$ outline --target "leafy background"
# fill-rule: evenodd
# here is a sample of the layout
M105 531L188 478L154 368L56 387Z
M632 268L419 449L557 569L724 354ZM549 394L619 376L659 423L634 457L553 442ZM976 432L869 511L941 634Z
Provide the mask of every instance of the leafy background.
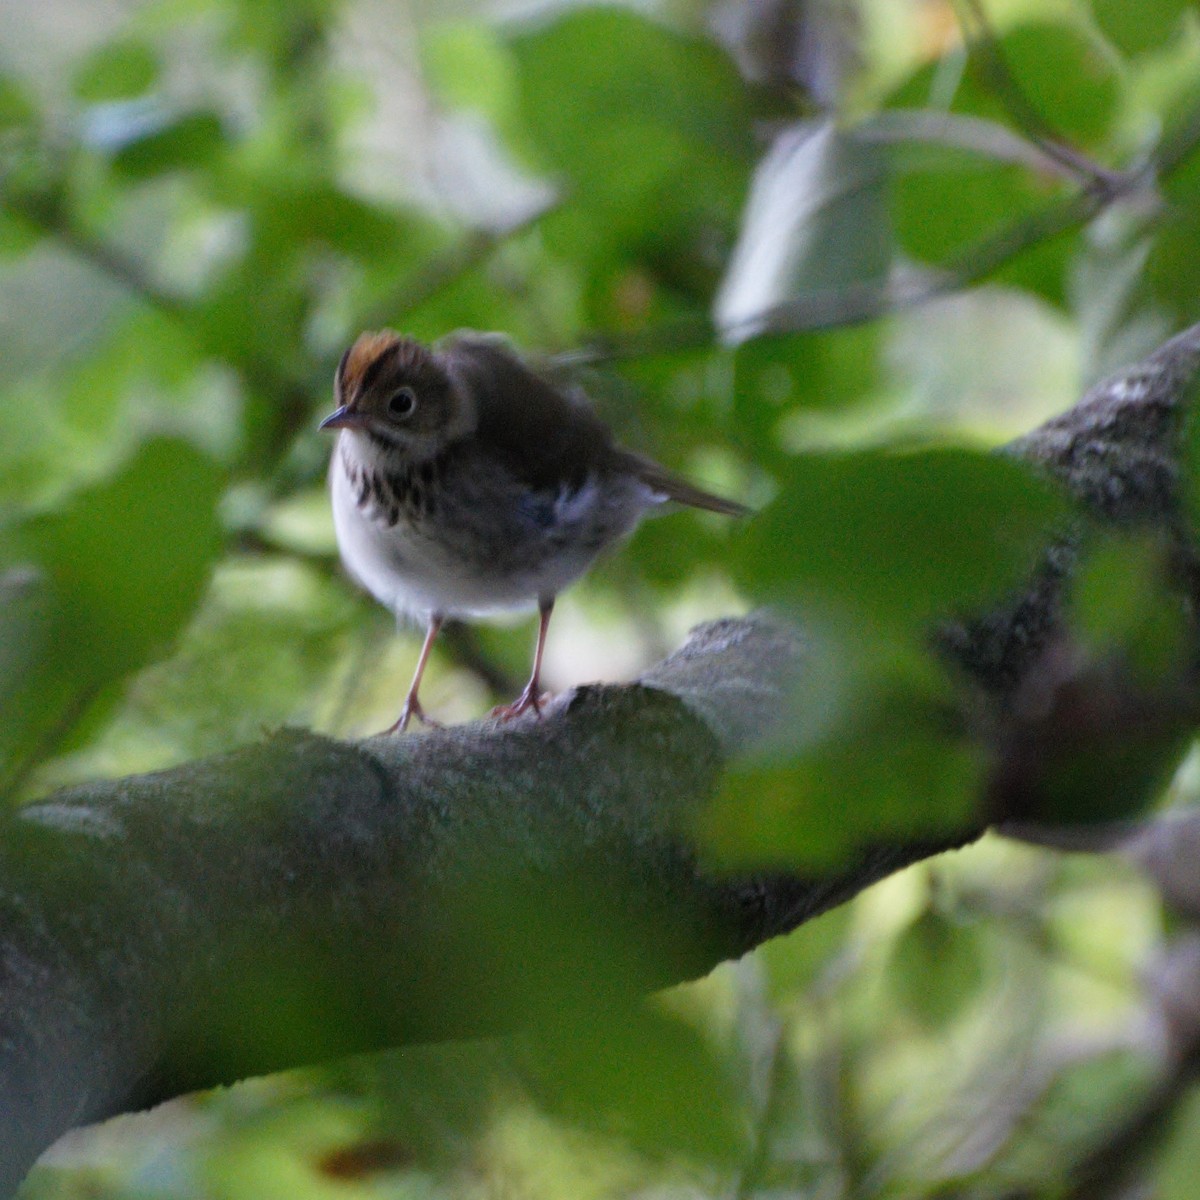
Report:
M285 723L356 737L391 723L417 647L339 573L323 483L328 444L316 431L339 353L360 329L388 324L429 339L461 326L496 330L573 368L625 442L765 510L743 533L696 513L651 522L563 599L550 636L550 682L626 677L674 646L693 621L768 601L806 613L814 638L802 720L728 781L700 835L717 861L833 866L865 836L951 826L974 811L983 761L942 719L952 683L919 649L931 619L981 609L1018 583L1065 512L1060 497L987 449L1067 406L1085 385L1196 319L1200 293L1200 13L1180 0L895 0L486 6L370 0L5 0L0 22L0 778L14 804L77 780L151 769L235 746ZM1142 1101L1165 1069L1161 965L1187 932L1132 867L1055 855L996 840L886 881L856 901L622 1020L567 1034L426 1049L249 1083L65 1138L26 1183L31 1197L633 1196L999 1196L1067 1194L1071 1167ZM425 702L444 719L471 719L521 684L531 630L452 629L431 665ZM1158 600L1125 581L1153 577L1154 547L1122 542L1099 549L1077 598L1080 628L1095 642L1142 647ZM1165 1197L1190 1197L1200 1110L1186 1095L1147 1170ZM1198 767L1187 758L1159 803L1193 803Z

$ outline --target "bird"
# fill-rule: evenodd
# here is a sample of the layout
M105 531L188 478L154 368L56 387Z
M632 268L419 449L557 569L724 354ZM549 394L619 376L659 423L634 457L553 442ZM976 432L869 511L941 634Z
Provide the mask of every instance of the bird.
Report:
M579 390L561 386L499 335L460 331L429 345L390 329L361 333L340 359L334 378L335 407L318 428L337 431L329 472L333 519L340 557L351 578L398 617L424 622L425 638L400 715L387 732L404 732L413 718L435 726L420 704L419 689L431 649L444 621L537 609L539 622L531 675L519 697L491 714L505 720L542 709L541 664L555 596L585 573L599 554L630 534L644 515L670 502L736 517L748 516L748 507L701 489L648 458L621 447Z

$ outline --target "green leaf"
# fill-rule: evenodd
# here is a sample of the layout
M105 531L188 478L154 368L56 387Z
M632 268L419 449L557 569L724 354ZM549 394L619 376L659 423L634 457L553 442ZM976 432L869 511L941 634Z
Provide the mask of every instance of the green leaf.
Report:
M196 112L180 116L145 136L126 144L113 157L114 168L130 179L140 179L175 171L207 168L217 157L224 146L224 134L219 116L208 112Z
M1108 39L1124 54L1132 57L1157 48L1170 39L1183 33L1185 15L1195 13L1194 0L1138 0L1137 4L1125 0L1091 0L1092 12L1097 24Z
M254 194L245 197L246 204L253 209L260 246L269 253L292 253L305 242L324 243L352 256L368 260L379 255L380 250L415 236L417 232L404 214L388 210L351 195L325 181L281 179L266 181L254 179Z
M478 112L489 120L493 127L516 145L520 144L518 84L513 55L499 33L492 27L473 21L449 21L432 26L423 35L420 49L424 74L440 101L448 107Z
M836 958L852 935L852 907L842 905L810 920L788 934L763 943L755 950L755 957L765 969L767 984L772 998L776 1003L785 1004L820 980L823 972Z
M1088 553L1076 574L1071 597L1072 628L1081 643L1093 657L1118 657L1140 683L1162 686L1177 676L1187 658L1187 619L1181 599L1170 587L1171 550L1163 538L1151 535L1109 538Z
M1129 702L1127 683L1116 698L1099 695L1085 696L1079 712L1066 712L1056 744L1044 747L1037 790L1022 798L1032 819L1044 825L1082 825L1124 821L1143 813L1159 800L1195 737L1194 723L1186 713L1142 714ZM1088 700L1092 709L1106 704L1116 709L1124 701L1131 714L1124 720L1111 726L1087 729L1087 721L1095 721L1094 711L1089 711ZM1089 736L1081 746L1074 723L1082 725Z
M887 966L887 984L899 1004L926 1029L937 1030L949 1025L979 994L985 978L983 957L976 930L930 908L901 933L892 946Z
M34 248L42 239L44 235L20 216L9 211L0 210L0 259L22 255Z
M711 1050L687 1022L649 1006L593 1016L558 1031L547 1031L527 1040L526 1079L533 1093L548 1110L607 1133L621 1135L643 1152L655 1155L687 1155L703 1162L728 1162L744 1151L744 1123L734 1088Z
M889 162L878 144L839 129L831 120L793 124L779 134L755 172L737 243L715 303L716 321L730 341L740 341L763 330L762 315L795 301L829 305L830 299L861 285L882 285L890 268L892 244L885 200ZM828 323L834 307L820 307L799 323Z
M103 45L84 61L76 72L73 82L74 90L79 99L89 104L131 99L148 93L158 82L159 65L156 53L144 43L136 41L119 41Z
M754 150L753 111L735 66L711 43L677 34L626 9L589 8L574 11L543 27L512 39L524 124L547 168L568 180L571 200L592 212L608 238L639 238L653 229L669 231L676 222L707 218L731 222L737 210Z
M1165 334L1196 320L1200 312L1197 302L1197 289L1191 265L1200 253L1200 156L1193 154L1163 183L1164 203L1162 209L1145 220L1118 227L1139 270L1136 277L1137 291L1131 307L1162 323ZM1200 94L1193 85L1191 101L1200 100ZM1094 297L1093 304L1103 304L1103 297Z
M897 237L905 252L927 263L947 264L999 230L1008 227L1023 214L1029 214L1045 204L1050 196L1045 181L1033 179L1027 168L1003 163L962 149L946 147L938 151L936 167L923 166L915 170L899 170L893 184L893 214Z
M785 745L765 749L732 768L699 824L702 841L715 861L725 867L768 867L830 869L844 867L872 845L963 832L978 822L976 803L986 763L980 750L954 731L936 692L936 681L913 672L888 677L888 665L873 661L840 681L807 680L803 692L793 699L796 716L786 723ZM831 649L833 657L852 655L849 646Z
M743 433L747 426L761 431L761 443L766 443L783 413L793 409L824 410L849 408L875 397L882 385L881 330L877 325L862 325L845 329L758 337L739 345L734 358L734 399L738 430Z
M1059 136L1089 146L1107 137L1119 110L1121 87L1116 65L1104 46L1082 23L1036 21L1017 27L1000 40L1000 50L1014 78L1046 122Z
M31 123L36 115L36 107L22 82L8 74L1 74L0 79L0 131Z
M12 584L0 623L1 653L22 659L22 671L6 673L0 695L0 762L5 768L40 749L50 749L81 716L90 698L163 651L188 618L198 602L220 542L216 510L221 479L212 462L185 442L158 441L145 444L130 462L111 479L75 496L64 509L29 520L6 538L5 557L12 565L3 578Z
M1190 1200L1195 1191L1195 1168L1200 1152L1200 1094L1193 1089L1185 1092L1166 1118L1168 1129L1164 1150L1153 1165L1153 1194L1163 1200Z
M1057 136L1084 146L1093 146L1108 136L1120 110L1121 86L1116 63L1102 39L1080 21L1036 19L1011 28L994 43L994 51L1024 100ZM989 65L993 55L986 49L971 56L970 69L954 90L951 111L984 117L1010 127L1014 124L1002 81ZM888 106L924 108L935 91L941 63L923 66L889 97Z
M781 481L781 495L750 525L737 557L737 574L755 598L801 606L814 604L825 612L868 621L880 629L917 631L936 618L971 613L999 599L1022 582L1069 511L1063 498L1025 466L1009 457L961 448L936 448L907 451L888 449L799 457Z

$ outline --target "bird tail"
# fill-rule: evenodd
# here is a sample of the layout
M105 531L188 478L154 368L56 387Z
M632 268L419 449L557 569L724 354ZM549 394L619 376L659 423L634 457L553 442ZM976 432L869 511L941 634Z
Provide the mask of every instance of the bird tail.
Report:
M703 490L685 479L669 471L654 461L626 451L619 451L622 467L630 471L651 490L664 498L687 506L734 517L744 518L754 514L752 509L740 503Z

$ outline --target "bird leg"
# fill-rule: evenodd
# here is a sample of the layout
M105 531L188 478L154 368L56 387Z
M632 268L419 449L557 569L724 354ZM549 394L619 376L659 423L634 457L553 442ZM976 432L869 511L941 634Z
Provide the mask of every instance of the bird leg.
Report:
M554 597L542 597L539 602L539 628L531 676L523 692L512 704L500 706L492 710L491 716L507 721L516 717L531 709L540 717L543 700L540 685L540 673L545 642L549 623L554 604Z
M423 674L434 642L443 622L443 615L435 613L430 616L422 648L410 687L400 714L396 722L384 732L392 733L405 731L411 719L415 717L424 724L437 727L438 723L427 716L419 702L418 693Z

